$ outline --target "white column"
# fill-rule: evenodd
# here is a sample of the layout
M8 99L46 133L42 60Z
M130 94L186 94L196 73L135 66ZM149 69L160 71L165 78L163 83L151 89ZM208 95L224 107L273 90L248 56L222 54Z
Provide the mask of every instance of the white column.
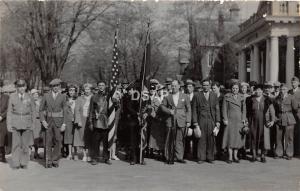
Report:
M294 58L295 60L294 53L294 37L290 36L288 38L287 36L287 41L286 58L286 82L288 86L291 86L291 79L294 75L295 71L295 67Z
M278 77L279 75L279 46L278 37L276 36L272 36L271 38L271 42L270 49L271 47L270 62L270 81L276 82L274 81L279 81Z
M266 81L270 81L270 40L268 37L266 40Z
M251 47L250 52L250 81L255 81L255 76L256 70L255 72L254 58L254 54L253 47Z
M242 51L239 54L239 80L242 81L246 81L247 72L246 69L246 55L244 50L240 50Z
M254 44L252 49L251 50L251 74L250 72L251 79L249 80L253 81L260 82L260 73L259 56L259 49L257 45L258 44Z

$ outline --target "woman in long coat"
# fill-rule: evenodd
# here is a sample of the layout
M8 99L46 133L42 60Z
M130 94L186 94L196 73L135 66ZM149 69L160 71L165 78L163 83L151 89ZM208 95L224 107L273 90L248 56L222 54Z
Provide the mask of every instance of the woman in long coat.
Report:
M243 142L241 132L246 120L246 107L244 103L244 100L241 94L239 94L239 85L237 82L233 82L231 86L231 93L227 93L224 97L222 109L223 118L223 122L225 126L224 133L222 148L224 149L227 148L228 150L229 155L227 163L232 163L232 161L233 161L238 163L239 161L238 156L237 158L238 149L242 147L243 146ZM234 157L234 160L231 159Z
M85 127L87 127L87 118L89 115L89 110L90 100L92 96L92 85L88 83L87 83L83 85L84 92L83 95L78 98L76 102L75 111L75 120L74 139L73 145L76 149L77 152L80 148L83 148L83 161L88 161L87 154L88 148L86 144L85 143L84 137L86 136L85 133L86 129L90 129Z
M151 102L150 108L151 106L151 111L149 114L149 115L152 119L150 137L149 144L149 148L150 148L157 151L162 155L163 154L165 137L165 132L163 127L162 114L163 114L160 108L161 102L162 104L162 99L157 95L156 94Z
M64 132L64 137L63 142L64 140L64 145L68 147L69 154L68 155L67 159L71 160L72 158L73 160L72 151L73 138L74 128L75 114L76 96L76 86L72 85L69 85L67 94L68 96L67 100L66 117L66 128Z
M273 126L276 119L275 112L272 102L268 96L263 95L263 85L257 85L254 87L255 95L256 96L252 96L249 100L249 107L247 107L247 117L249 121L251 146L253 154L252 162L257 161L256 157L258 153L258 150L261 150L261 162L266 162L265 155L266 151L270 149L270 134L269 127Z

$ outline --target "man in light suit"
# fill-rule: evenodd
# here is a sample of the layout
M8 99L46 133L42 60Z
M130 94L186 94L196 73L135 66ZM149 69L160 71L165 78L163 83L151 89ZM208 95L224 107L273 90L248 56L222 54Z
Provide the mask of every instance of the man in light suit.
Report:
M35 105L32 99L29 94L25 93L26 89L26 84L24 80L17 80L15 84L17 89L17 92L10 95L8 106L7 117L7 127L8 131L12 132L12 156L13 168L17 169L21 168L26 169L30 158L30 151L29 147L33 140L32 130L34 129L34 120L36 119L35 110Z
M46 147L46 168L51 168L52 166L57 168L59 165L59 161L61 153L62 141L62 137L61 132L65 131L65 126L66 118L65 120L66 102L66 95L60 93L61 79L55 79L50 82L51 91L45 94L42 99L40 105L39 114L40 112L40 119L43 125L46 130L46 139L45 143ZM52 151L52 146L54 148Z
M166 160L168 164L174 164L174 156L177 160L177 162L186 163L183 159L184 149L185 128L190 127L191 123L191 110L190 101L188 97L184 94L179 92L180 86L178 81L174 80L172 83L172 94L164 98L163 102L161 107L162 111L168 115L166 122L166 126L168 129L165 147L165 154Z

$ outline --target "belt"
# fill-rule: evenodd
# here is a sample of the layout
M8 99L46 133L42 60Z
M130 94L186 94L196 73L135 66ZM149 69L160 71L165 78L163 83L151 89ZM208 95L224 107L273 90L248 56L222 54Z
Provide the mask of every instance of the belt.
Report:
M14 111L12 111L12 114L17 115L22 115L22 116L26 115L30 115L31 113L30 112L22 113Z
M60 112L47 112L47 116L50 117L63 117L63 112L62 111Z

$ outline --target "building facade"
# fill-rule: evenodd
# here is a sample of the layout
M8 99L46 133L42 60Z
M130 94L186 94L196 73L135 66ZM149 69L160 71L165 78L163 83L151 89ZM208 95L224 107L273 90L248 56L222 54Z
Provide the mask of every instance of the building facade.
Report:
M256 13L240 25L240 32L232 37L233 42L238 43L240 48L239 53L239 80L244 81L256 81L261 83L265 81L278 81L286 83L290 86L290 79L294 76L300 76L299 50L300 42L300 16L299 9L300 1L276 1L270 2L264 1L260 2Z

